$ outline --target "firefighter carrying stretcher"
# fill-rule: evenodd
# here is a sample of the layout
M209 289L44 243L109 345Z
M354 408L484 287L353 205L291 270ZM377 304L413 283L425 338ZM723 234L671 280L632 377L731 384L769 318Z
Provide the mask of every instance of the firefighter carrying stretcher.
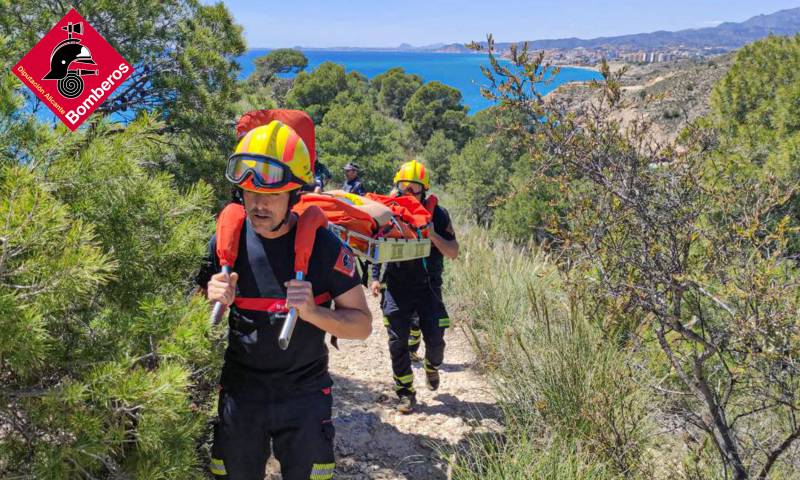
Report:
M371 317L355 266L354 253L326 228L316 229L305 280L295 280L294 268L298 245L307 240L298 235L298 216L290 211L298 199L300 186L312 182L312 154L306 146L314 140L304 141L293 128L275 120L244 133L228 163L226 178L241 189L246 217L238 239L238 254L230 274L220 272L220 260L216 253L216 236L211 238L209 256L196 281L207 290L208 299L230 307L228 343L220 381L218 421L215 427L210 468L215 477L233 479L263 479L271 449L281 466L282 478L286 480L329 479L333 477L334 465L331 378L328 371L328 351L324 343L326 333L345 339L365 339L371 333ZM300 318L288 347L284 351L279 345L278 338L287 310L295 308Z
M448 212L439 205L435 196L427 194L430 184L429 174L424 165L416 161L411 161L402 165L394 178L394 195L412 195L432 213L432 226L428 234L432 244L430 255L426 258L387 264L385 272L385 286L381 303L389 338L389 347L395 384L395 390L399 398L397 410L405 414L412 413L416 405L409 341L415 342L410 335L417 316L425 347L423 365L426 375L426 384L430 390L437 390L440 382L439 369L443 361L445 345L444 333L451 323L442 298L443 257L454 259L458 256L459 247ZM381 292L380 266L374 264L372 274L373 279L370 288L375 297Z

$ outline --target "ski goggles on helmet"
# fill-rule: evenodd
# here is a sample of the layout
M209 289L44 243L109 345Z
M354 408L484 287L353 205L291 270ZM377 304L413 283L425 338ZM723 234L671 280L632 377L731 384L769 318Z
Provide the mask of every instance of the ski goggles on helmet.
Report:
M225 175L227 180L235 184L240 184L252 175L252 181L255 186L261 188L278 188L292 182L302 185L306 183L303 180L295 176L288 165L274 158L258 154L237 153L229 157Z
M398 190L402 192L410 192L414 194L421 194L424 188L420 183L411 181L398 181L397 186Z

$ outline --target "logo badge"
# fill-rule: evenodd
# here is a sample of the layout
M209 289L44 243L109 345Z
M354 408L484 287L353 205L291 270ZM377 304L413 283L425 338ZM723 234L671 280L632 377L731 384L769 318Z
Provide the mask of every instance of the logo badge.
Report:
M133 67L82 17L72 8L13 68L13 73L73 132L133 73Z
M347 276L352 277L355 272L355 261L352 252L346 247L342 246L339 255L335 264L334 265L334 270L339 272Z

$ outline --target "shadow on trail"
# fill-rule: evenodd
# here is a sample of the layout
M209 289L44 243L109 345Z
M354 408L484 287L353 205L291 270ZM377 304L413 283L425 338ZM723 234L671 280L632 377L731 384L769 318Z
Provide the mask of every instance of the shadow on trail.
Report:
M398 478L418 479L423 478L438 479L446 479L446 463L439 459L434 448L437 440L429 436L402 432L381 418L381 411L391 404L392 400L384 392L372 389L364 383L344 377L334 375L334 422L336 429L336 449L337 461L336 478L347 479Z
M442 393L435 396L433 399L441 403L435 405L423 404L419 405L418 411L427 415L441 414L452 417L465 419L465 421L490 418L494 419L498 418L498 410L496 405L486 402L477 402L462 400L451 394L446 393Z
M454 422L463 429L463 424L473 425L485 418L498 418L497 407L488 403L463 401L450 394L438 394L433 399L443 403L429 405L423 400L419 405L417 413L405 416L393 412L395 400L388 382L380 389L362 382L334 374L334 423L336 427L336 448L337 462L336 479L447 479L447 458L440 458L440 452L460 450L463 439L455 445L423 433L405 433L387 421L387 417L406 424L415 422L414 415L441 415L462 420ZM449 428L447 424L427 424L423 423L420 430L429 432L433 429Z
M441 365L440 370L443 372L460 372L465 371L471 368L473 364L469 363L458 363L454 364L445 362Z

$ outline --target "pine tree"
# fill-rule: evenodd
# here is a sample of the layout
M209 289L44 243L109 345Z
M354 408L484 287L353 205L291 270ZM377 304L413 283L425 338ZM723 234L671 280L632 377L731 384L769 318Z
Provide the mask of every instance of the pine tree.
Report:
M180 192L169 175L148 173L145 167L159 151L158 143L141 133L154 127L138 121L119 134L103 123L93 133L71 134L61 154L44 166L5 165L0 176L0 215L5 220L0 228L0 326L4 333L0 347L3 387L0 391L0 414L9 428L0 451L0 472L32 475L38 478L62 478L127 474L135 478L187 478L199 475L202 460L196 447L205 438L210 386L221 362L220 348L206 330L208 307L204 300L192 296L189 280L199 263L210 228L211 188L202 183Z

